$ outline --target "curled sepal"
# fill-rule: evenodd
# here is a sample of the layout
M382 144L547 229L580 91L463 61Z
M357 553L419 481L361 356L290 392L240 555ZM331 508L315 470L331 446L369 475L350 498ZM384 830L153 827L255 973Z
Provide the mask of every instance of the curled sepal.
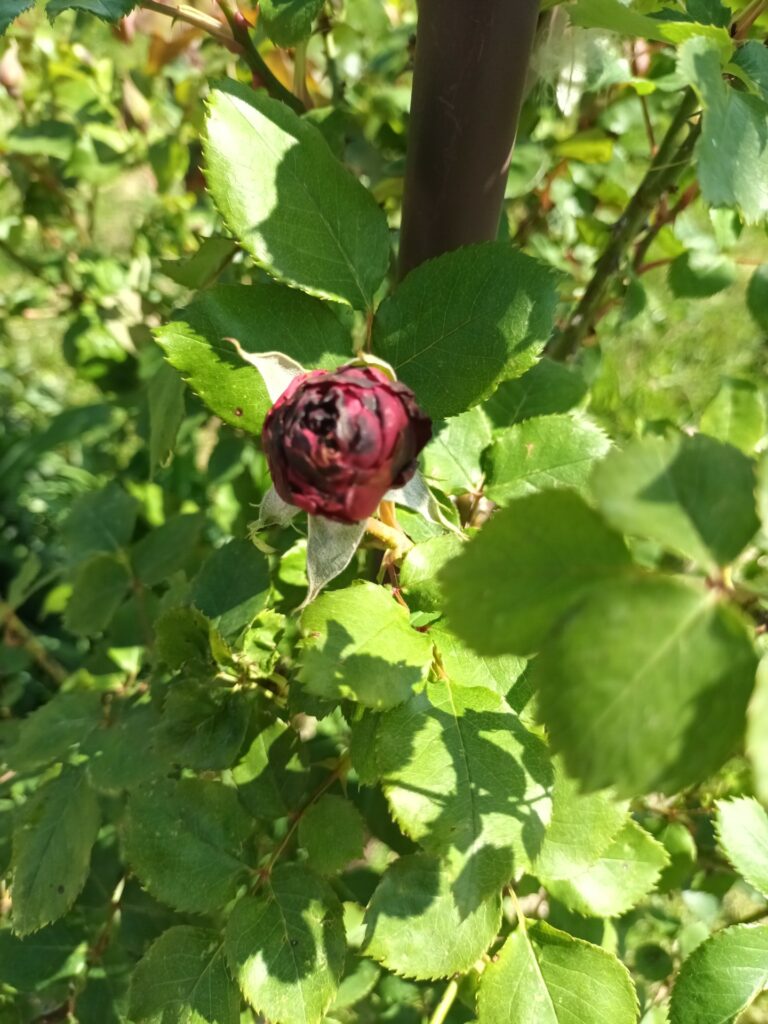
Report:
M277 493L274 487L271 487L265 495L259 507L259 514L258 519L249 524L248 531L250 539L255 546L267 554L273 553L274 549L266 543L260 535L263 531L272 527L285 528L300 511L297 507L283 500Z
M462 531L445 516L437 500L429 489L421 472L417 470L413 476L404 486L387 492L384 500L391 501L421 515L425 519L463 537Z
M366 527L365 521L349 524L338 523L319 516L310 516L308 523L307 572L309 587L301 608L306 607L330 581L337 577L349 564L361 540Z
M227 337L223 339L233 345L240 357L258 370L264 382L270 401L274 403L282 394L295 377L306 372L302 366L294 360L282 353L273 351L257 353L245 351L238 340L232 337Z

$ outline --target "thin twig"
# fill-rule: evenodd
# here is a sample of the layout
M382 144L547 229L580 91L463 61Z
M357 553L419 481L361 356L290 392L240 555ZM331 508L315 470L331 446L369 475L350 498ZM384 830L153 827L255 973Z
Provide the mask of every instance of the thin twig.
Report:
M175 6L154 0L142 0L141 7L148 10L167 16L176 21L180 21L200 29L230 47L235 41L232 36L217 19L186 4Z
M302 819L307 812L319 799L347 770L350 764L349 755L345 754L339 760L334 769L323 781L310 796L306 802L294 816L290 826L285 836L273 853L266 867L258 872L261 881L268 878L279 859L286 850Z
M68 670L52 657L40 642L18 617L10 606L6 602L0 601L0 622L6 630L10 631L19 642L21 647L28 652L33 659L53 680L57 685L61 685L69 676Z

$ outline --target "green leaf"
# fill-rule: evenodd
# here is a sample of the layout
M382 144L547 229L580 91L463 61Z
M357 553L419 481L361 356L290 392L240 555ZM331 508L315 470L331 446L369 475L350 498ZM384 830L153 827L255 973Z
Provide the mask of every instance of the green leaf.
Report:
M211 651L211 625L208 619L195 608L186 607L170 608L162 614L155 624L155 652L159 661L173 670L187 668L190 673L201 672L208 674L213 666Z
M467 869L482 873L489 892L498 891L518 871L529 868L539 851L550 812L551 765L544 744L525 729L502 698L484 689L459 687L446 680L432 684L406 704L382 716L376 735L378 769L392 813L402 830L430 853L443 854L454 848L467 854Z
M149 443L150 467L152 472L165 463L173 452L179 428L185 415L184 382L171 365L163 363L150 381L146 391L149 411Z
M737 275L735 262L725 255L694 251L685 253L673 260L669 267L667 281L671 291L677 298L704 298L714 295L733 284Z
M0 961L2 965L3 983L25 994L46 987L59 980L81 976L86 968L86 957L88 950L87 936L84 930L62 922L58 922L24 938L17 937L7 927L0 930Z
M748 381L732 378L725 378L717 394L705 409L700 420L701 430L706 434L739 448L747 454L751 454L765 436L768 425L764 395L756 385Z
M744 71L752 80L764 99L768 100L768 54L765 47L760 41L753 39L742 44L737 50L732 62Z
M533 873L543 879L552 880L572 877L592 865L609 847L627 822L627 805L614 800L608 793L581 794L575 781L567 775L557 760L552 795L552 815L545 832L543 843L533 867Z
M487 475L486 493L495 503L506 504L512 499L537 491L557 487L581 488L586 484L594 462L602 457L612 446L602 430L588 420L567 415L552 415L533 418L498 432L483 461Z
M624 35L645 37L650 40L678 44L690 39L702 38L726 59L732 51L733 47L727 28L715 25L649 16L627 6L619 0L578 0L568 11L573 24L586 28L597 28L606 29Z
M298 733L277 719L256 736L245 755L233 770L233 777L243 804L255 818L271 820L287 816L306 795L309 780L307 771L301 759Z
M483 483L483 472L481 466L481 454L491 441L491 426L482 408L476 407L459 416L449 419L434 437L424 452L424 472L428 480L446 494L457 494L480 491Z
M768 212L768 134L765 129L768 106L762 98L738 91L724 82L722 73L721 52L716 42L702 38L691 38L680 47L678 58L678 69L682 77L694 87L701 98L704 108L701 135L696 147L699 181L705 201L713 206L738 206L747 223L759 223Z
M35 711L21 722L17 742L8 755L9 765L17 772L35 769L66 756L69 750L87 739L103 718L102 694L90 691L74 691L70 692L58 692L44 705Z
M96 729L83 744L82 751L88 758L87 770L90 782L98 790L112 793L133 787L155 776L160 777L166 774L168 769L168 760L160 751L154 731L159 721L159 716L151 704L130 704L126 701L115 701L109 704L108 718L104 717L100 728ZM139 749L142 756L136 756Z
M768 813L754 798L742 797L736 799L718 802L716 825L720 844L734 867L752 886L768 898Z
M505 697L526 668L526 660L512 655L504 655L492 657L479 655L468 647L441 621L430 627L428 635L439 653L443 669L453 684L463 687L482 687L495 692Z
M371 583L363 583L325 594L304 610L300 624L304 637L298 677L309 693L331 700L350 699L366 706L379 709L392 707L408 699L414 687L425 679L432 660L432 646L427 636L418 632L409 625L407 611L383 588Z
M225 637L238 633L244 626L248 625L265 606L270 586L268 563L264 554L248 541L235 539L215 551L205 562L192 583L192 600L195 606L214 622Z
M236 338L246 352L279 351L306 367L330 369L352 356L352 344L349 330L327 305L300 292L274 284L216 286L198 295L191 304L175 312L173 320L156 331L155 335L168 360L213 412L232 425L258 435L271 402L260 373L242 359L226 337Z
M364 952L397 974L422 979L445 977L468 970L489 946L497 934L501 919L501 907L498 891L490 895L480 870L457 856L450 862L439 860L427 853L401 856L385 873L370 902L366 914L366 934Z
M130 1018L138 1024L239 1024L241 1003L239 991L229 975L219 934L212 930L182 925L169 928L152 944L135 969L131 983L130 1004Z
M560 616L591 588L627 571L632 566L623 541L576 494L563 490L551 490L523 497L495 515L458 558L446 565L441 574L449 623L456 634L481 653L492 655L508 653L527 655L536 650Z
M267 34L273 42L282 47L291 47L305 39L310 35L313 23L323 7L323 0L261 0L259 10Z
M503 242L489 242L457 249L424 264L409 273L396 292L381 304L373 326L373 350L392 365L399 377L414 390L420 403L435 418L457 415L489 396L502 379L518 376L532 366L551 333L556 299L555 278L549 269Z
M150 532L132 547L130 555L135 575L147 586L153 586L163 581L186 564L198 540L205 521L201 514L182 514L170 518L163 524Z
M746 745L754 776L756 793L763 802L768 804L768 746L765 742L765 738L768 733L768 660L764 656L758 667L756 685L748 709L747 738Z
M76 577L71 595L65 611L64 624L71 633L87 636L97 634L105 630L123 601L130 587L131 577L124 563L110 554L97 554L82 565Z
M755 269L750 279L747 290L747 305L750 312L757 325L764 333L768 334L768 262Z
M196 913L217 912L235 896L239 884L247 875L249 869L243 858L243 847L254 825L240 806L235 791L217 782L192 779L178 781L164 780L130 792L123 836L126 859L142 883L153 896L178 910L188 910Z
M191 685L187 682L174 686L165 701L161 724L156 734L159 751L168 761L200 771L220 770L231 766L240 751L247 730L250 706L246 695L241 691L214 686L208 681L202 684Z
M76 500L63 528L62 538L72 563L82 561L94 554L102 552L117 552L128 544L133 533L138 507L136 500L114 483L101 490L88 492Z
M375 294L386 273L391 255L387 220L370 193L336 160L318 129L292 112L283 104L234 81L226 81L211 92L205 147L208 187L228 229L270 274L313 295L347 303L357 309L371 308Z
M66 10L72 9L93 14L106 21L115 22L129 13L136 4L137 0L48 0L46 7L46 13L50 19Z
M337 1010L353 1006L372 992L381 975L379 966L369 959L356 956L352 962L352 968L346 972L332 1005L331 1010Z
M649 538L672 550L708 566L728 564L741 552L758 528L754 497L755 477L752 462L735 448L703 435L668 438L648 437L630 442L624 449L611 452L595 469L592 479L592 492L603 514L617 529Z
M518 928L505 942L500 953L481 975L478 1003L478 1024L595 1024L609 1021L613 1024L636 1024L638 1012L637 998L627 969L606 950L557 930L542 921Z
M334 795L325 795L306 811L299 822L298 837L300 846L307 851L309 866L324 876L334 874L351 861L361 858L363 854L364 829L362 817L354 805L344 798Z
M0 36L4 33L12 22L22 13L32 7L34 0L3 0L2 8L0 6Z
M484 406L484 410L495 427L505 427L532 417L564 413L579 405L587 391L587 384L575 370L543 357L538 363L517 379L502 382Z
M440 570L453 558L460 554L464 546L462 541L456 534L443 534L413 546L407 554L402 563L399 581L403 592L407 597L410 610L436 611L441 609L443 602L442 593L438 578Z
M716 933L696 948L683 964L672 994L670 1024L732 1024L736 1018L768 985L768 926L750 926L746 925L727 928Z
M197 251L189 257L179 260L160 259L160 263L163 273L176 282L192 290L200 290L210 285L227 265L237 251L238 245L229 238L218 236L212 236L203 240Z
M633 821L627 821L620 832L594 863L557 881L538 875L550 894L571 909L583 915L608 918L620 916L635 906L656 886L662 871L669 863L669 857L663 845Z
M13 928L17 934L24 935L35 931L56 920L66 913L83 887L88 874L91 852L100 824L100 815L97 797L88 785L85 772L82 768L65 768L58 777L40 787L23 807L14 833L12 862Z
M294 864L275 868L258 896L242 898L236 905L226 927L225 942L227 958L246 999L255 1010L276 1024L318 1024L333 1000L343 968L346 948L341 906L328 883L304 868Z
M562 621L533 665L532 678L539 691L540 709L554 749L563 753L567 770L589 790L615 785L617 793L628 796L655 790L674 792L709 776L734 751L744 731L746 705L754 683L756 658L746 625L734 609L721 603L716 593L691 579L646 576L634 579L608 581L592 591Z

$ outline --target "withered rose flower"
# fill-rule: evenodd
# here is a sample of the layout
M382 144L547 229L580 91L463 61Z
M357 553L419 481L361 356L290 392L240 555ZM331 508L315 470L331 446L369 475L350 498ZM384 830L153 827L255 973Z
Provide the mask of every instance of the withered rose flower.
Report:
M276 491L282 499L310 513L345 523L357 522L372 515L387 491L404 485L416 471L416 457L432 436L431 421L418 406L411 390L399 382L393 382L381 370L371 367L348 366L332 372L313 371L297 376L273 405L264 422L262 441Z

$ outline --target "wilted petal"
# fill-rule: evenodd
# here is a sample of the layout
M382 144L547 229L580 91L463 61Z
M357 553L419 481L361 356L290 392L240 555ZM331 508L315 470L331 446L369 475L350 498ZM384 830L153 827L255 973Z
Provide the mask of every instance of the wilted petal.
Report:
M271 402L275 402L283 393L295 377L305 373L303 367L285 354L278 352L269 352L253 353L245 351L238 340L230 336L224 339L232 344L242 359L256 368L262 377Z

